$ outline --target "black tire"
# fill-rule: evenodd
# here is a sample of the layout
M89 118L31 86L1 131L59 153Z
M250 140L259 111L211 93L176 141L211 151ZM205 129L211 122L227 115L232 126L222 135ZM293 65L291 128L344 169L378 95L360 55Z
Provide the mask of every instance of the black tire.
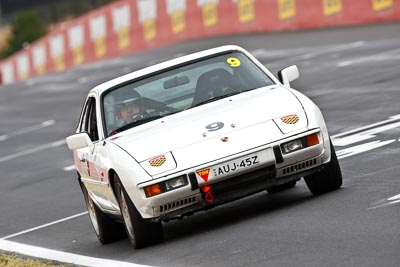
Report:
M297 181L295 180L296 181L291 181L283 184L271 187L266 189L269 194L273 194L286 190L290 189L294 187L295 187Z
M97 237L102 244L107 244L121 239L126 237L126 235L123 224L116 221L109 217L100 210L93 201L89 195L85 186L82 182L79 182L84 196L89 215L91 222Z
M330 140L331 154L331 161L327 164L323 170L317 173L312 174L308 176L304 177L306 183L310 191L314 195L320 195L327 192L335 190L341 187L343 182L342 180L342 176L339 163L333 146Z
M161 222L148 222L143 219L140 214L137 210L132 202L117 175L114 179L115 183L116 196L118 200L122 216L124 221L126 232L134 248L137 249L152 245L163 241L163 230Z

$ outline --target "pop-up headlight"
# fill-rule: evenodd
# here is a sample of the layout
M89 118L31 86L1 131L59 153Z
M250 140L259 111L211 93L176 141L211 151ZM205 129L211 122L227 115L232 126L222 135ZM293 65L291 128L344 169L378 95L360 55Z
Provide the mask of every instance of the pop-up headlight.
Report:
M316 133L285 143L281 145L281 149L283 154L288 154L299 150L308 147L319 144L319 142L318 133Z
M168 191L184 186L188 184L188 182L185 176L182 176L168 180L164 182L167 190Z
M282 146L282 152L283 154L287 154L301 149L303 148L302 139L298 139L284 144Z

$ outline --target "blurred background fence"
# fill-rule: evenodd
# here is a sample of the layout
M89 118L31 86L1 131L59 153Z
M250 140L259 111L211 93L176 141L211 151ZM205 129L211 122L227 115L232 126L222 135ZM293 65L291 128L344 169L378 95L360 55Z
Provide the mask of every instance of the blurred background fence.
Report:
M0 61L0 70L1 82L6 84L51 72L62 71L75 66L99 60L123 55L186 40L218 35L237 34L249 32L268 32L342 26L395 21L400 21L400 0L121 0L117 1L105 0L87 0L85 6L66 9L50 5L55 2L84 3L85 1L70 0L66 1L48 1L49 5L44 4L35 13L40 14L37 22L34 17L24 22L23 28L41 29L41 23L52 23L51 27L44 27L45 33L41 32L29 37L20 48L17 43L11 47L21 49ZM4 10L4 5L8 1L11 3L26 0L0 0L4 3L0 5L2 14L6 14L0 21L3 26L0 35L12 34L15 27L5 26L11 21L10 14L17 11ZM26 1L28 6L34 2L38 3L47 0ZM72 13L64 14L62 10L76 10ZM29 38L36 41L29 42Z

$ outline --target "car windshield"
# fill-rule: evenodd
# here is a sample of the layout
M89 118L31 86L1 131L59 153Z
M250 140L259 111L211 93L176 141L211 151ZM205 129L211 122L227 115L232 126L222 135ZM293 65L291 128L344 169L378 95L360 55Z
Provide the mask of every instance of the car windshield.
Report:
M202 105L222 98L258 88L274 84L270 78L244 54L239 52L230 52L225 54L210 57L173 68L168 69L164 71L140 80L136 80L108 92L104 95L102 103L107 136L184 110Z

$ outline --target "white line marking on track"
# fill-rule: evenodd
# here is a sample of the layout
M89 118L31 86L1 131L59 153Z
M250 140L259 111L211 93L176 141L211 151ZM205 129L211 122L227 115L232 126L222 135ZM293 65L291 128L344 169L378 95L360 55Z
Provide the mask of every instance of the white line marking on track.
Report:
M396 114L398 115L390 116L388 120L386 120L372 124L358 128L345 132L332 136L332 138L336 138L347 135L357 132L372 128L378 126L391 122L396 120L400 120L400 114Z
M13 234L0 238L0 240L3 240L18 236L40 229L57 224L63 222L79 217L85 215L89 213L87 211L75 215L64 218L56 221L39 226L29 229Z
M344 149L336 151L339 160L340 159L346 158L348 157L365 152L371 150L387 145L396 141L397 140L389 140L387 141L382 141L384 142L379 141L375 141L359 145Z
M335 146L344 146L369 139L375 137L375 134L389 130L400 126L400 122L397 121L400 120L400 114L399 114L389 117L389 119L376 123L365 126L332 136L332 141Z
M127 66L123 68L123 72L125 73L129 73L133 71L132 67L131 66Z
M311 49L309 48L303 48L291 49L271 50L264 49L260 48L262 49L256 49L251 51L251 54L258 58L264 58L264 59L272 57L282 56L286 56L295 54L299 54L308 52Z
M396 200L396 201L389 202L388 205L397 204L395 203L400 203L400 200Z
M52 120L48 120L41 123L25 128L9 133L8 134L0 135L0 142L9 139L9 138L24 134L37 130L54 125L56 121Z
M345 67L353 65L353 61L342 61L344 62L340 62L336 65L339 67Z
M71 166L67 166L62 169L65 171L70 171L75 170L75 165L69 165Z
M341 138L337 138L333 139L333 142L335 146L346 146L352 144L370 139L376 137L376 134L396 128L400 127L400 122L396 122L396 123L389 124L365 131Z
M400 194L394 196L377 202L371 207L367 208L367 210L375 209L380 208L386 207L390 206L394 204L400 203Z
M89 213L87 211L71 216L49 223L13 234L0 238L0 250L34 257L39 258L82 266L122 266L144 267L150 265L143 265L132 263L105 259L97 258L53 250L40 247L32 246L19 243L13 242L6 240L7 239L18 236L40 229L54 225L63 222L77 218Z
M8 161L16 158L34 153L51 148L53 148L61 146L65 144L67 142L64 139L43 145L33 148L29 149L19 152L9 155L2 157L0 157L0 163Z
M89 80L89 78L87 77L82 77L78 79L78 81L80 84L84 84L88 82Z
M362 64L374 62L378 61L399 60L399 58L400 58L398 54L400 51L400 49L393 49L395 50L391 50L372 55L365 57L357 58L352 60L339 62L337 65L339 67L343 67L355 64Z
M49 249L34 246L13 242L6 240L0 240L0 250L7 251L13 253L21 254L34 257L39 258L66 263L72 264L80 266L98 266L100 267L107 266L125 267L123 266L136 267L145 267L150 265L143 265L132 263L127 262L104 259L80 255Z
M179 53L175 55L174 54L173 58L181 57L187 55L184 53Z
M321 49L315 48L312 49L316 51L310 53L298 55L299 56L290 57L291 62L303 60L308 60L324 54L335 53L343 51L360 47L365 45L365 41L359 41L357 42L353 42L353 43L337 45L326 47L322 47ZM280 65L288 61L288 58L287 58L276 61L273 61L271 65Z
M387 199L389 200L387 201L400 200L400 194L396 195Z

